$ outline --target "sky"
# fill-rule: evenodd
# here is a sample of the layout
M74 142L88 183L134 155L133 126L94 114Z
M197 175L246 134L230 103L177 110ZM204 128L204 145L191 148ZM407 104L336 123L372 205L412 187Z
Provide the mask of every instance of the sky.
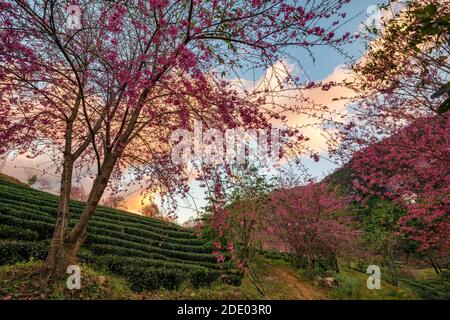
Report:
M313 81L337 81L345 78L347 72L345 68L346 58L330 48L320 47L313 50L315 64L302 50L294 49L289 52L302 62L302 67ZM348 22L339 30L342 34L348 31L352 34L362 29L362 23L372 19L374 6L381 0L352 0L346 8ZM0 162L0 168L1 172L14 176L25 182L30 174L37 173L43 168L48 167L48 158L42 157L34 159L29 159L24 156L19 156L12 161ZM180 199L178 203L179 207L177 212L178 218L177 222L182 223L197 215L195 211L205 205L204 197L205 193L194 180L191 184L190 200L187 202ZM334 102L333 98L347 95L344 89L336 88L326 92L319 89L308 94L311 99L326 104L332 108L339 109L343 107L343 102ZM313 176L321 178L336 168L334 164L327 160L326 155L323 151L321 160L317 163L308 158L304 158L304 164ZM137 190L127 197L127 209L137 213L141 205L141 194ZM311 145L320 151L325 148L324 141L319 132L312 129L304 134L311 137ZM347 53L357 59L361 57L365 47L361 44L354 44L346 47ZM46 178L51 186L49 192L57 193L58 188L58 175L47 174ZM251 80L252 75L243 74L244 79ZM88 186L83 182L84 189L88 191ZM303 119L292 119L297 122Z

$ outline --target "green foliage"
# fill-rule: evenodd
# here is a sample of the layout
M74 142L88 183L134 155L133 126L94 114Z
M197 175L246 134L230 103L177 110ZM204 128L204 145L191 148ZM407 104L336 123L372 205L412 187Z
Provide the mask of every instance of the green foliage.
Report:
M109 223L126 227L137 228L157 234L158 237L182 239L199 243L192 231L184 229L175 225L149 218L125 213L115 209L99 207L94 216L93 220L105 223ZM9 205L10 208L20 209L28 211L30 207L34 213L40 214L45 213L47 220L49 215L56 217L58 204L58 197L38 191L14 185L5 186L5 182L0 181L0 192L2 196L2 205ZM83 210L83 205L75 201L71 201L71 217L78 218Z
M21 261L27 261L31 258L42 259L44 258L48 249L49 242L28 242L6 241L0 241L0 265L13 263Z
M8 215L0 214L0 224L5 225L12 227L17 227L31 230L37 232L40 239L50 239L54 229L54 225L46 222L34 221L18 218Z
M0 238L3 239L12 239L12 240L16 239L30 241L36 240L39 238L39 234L36 232L29 229L26 229L18 227L13 227L5 225L0 225Z
M92 234L99 235L104 235L104 236L122 240L129 241L155 248L155 250L164 249L175 251L187 252L194 253L211 253L211 249L204 245L185 245L175 244L162 240L158 241L154 240L128 233L122 232L117 231L109 229L105 229L105 225L95 224L89 226L89 230L92 231Z
M245 268L245 264L249 263L254 259L261 244L259 233L260 224L257 223L263 213L263 204L269 191L273 189L273 185L259 167L254 166L236 165L231 168L232 175L222 172L219 177L223 194L221 199L208 198L208 205L204 208L205 212L202 217L203 222L202 235L211 242L217 242L221 244L221 255L225 252L233 252L233 256L234 260L243 262L241 268ZM218 200L222 201L226 204L221 213L219 213L220 209L214 213L212 209ZM212 224L213 214L217 215L224 214L225 218L219 223Z
M287 253L285 253L275 250L266 250L262 251L262 253L263 256L269 259L275 259L273 260L281 259L286 261L290 261L291 259Z
M14 183L10 183L4 180L0 179L0 189L2 194L9 196L1 200L6 200L10 199L24 201L22 200L30 199L32 203L44 206L45 207L57 209L59 197L53 195L48 193L36 190ZM102 216L109 215L110 218L119 221L127 221L148 224L155 226L161 229L166 229L189 233L191 232L176 225L158 220L129 213L121 210L100 206L96 212ZM84 202L76 201L71 201L71 211L80 213L84 206ZM56 215L56 210L52 210L53 214Z
M446 99L438 108L438 113L442 114L443 113L448 112L446 111L450 110L450 97Z
M223 275L222 276L222 281L230 285L236 286L240 286L243 278L242 275L235 273L228 273Z
M166 269L162 268L158 269L152 268L143 268L132 265L125 268L124 267L123 274L131 285L133 289L137 291L152 290L156 290L162 288L170 289L174 290L179 288L184 279L184 275L181 271L174 269Z
M429 4L429 5L416 9L411 13L417 18L416 25L417 32L414 45L417 45L417 43L421 43L425 37L430 36L436 36L439 38L441 35L450 33L450 14L448 13L442 16L438 16L436 15L438 8L435 4Z
M142 251L162 254L168 257L172 258L176 258L185 260L196 261L209 262L211 263L216 262L216 258L211 254L204 254L194 253L182 251L175 251L138 243L131 241L105 236L94 234L90 233L92 234L88 234L87 242L88 246L90 243L110 245L120 247L133 249Z
M119 257L140 258L150 259L156 263L169 264L173 265L174 267L183 269L186 268L188 269L195 266L202 266L208 268L214 269L218 269L219 266L216 264L206 262L198 261L190 261L168 257L165 255L137 250L130 248L125 248L112 245L94 244L87 247L91 252L97 255L104 256L115 256Z
M161 288L172 289L177 289L184 280L189 266L185 266L181 264L175 264L168 262L142 258L132 257L123 257L111 255L104 255L98 256L86 251L80 253L80 258L86 263L96 266L97 268L106 270L125 277L129 282L134 290L140 291L147 290L156 290Z
M202 267L194 267L189 271L188 276L191 283L195 288L205 287L206 286L210 286L214 281L218 279L220 272Z
M386 200L382 200L377 197L372 197L366 204L356 203L350 209L352 213L361 224L363 232L363 237L367 246L375 251L375 253L381 254L384 256L388 256L393 254L394 247L398 245L398 240L396 233L399 229L398 220L406 213L401 208L391 202Z
M377 247L383 247L386 241L390 241L398 230L398 219L405 214L403 210L389 201L385 201L373 196L366 205L356 204L353 206L352 210L354 214L361 223L364 231L364 237L367 243Z
M82 275L82 285L80 290L69 290L66 286L66 278L49 284L43 272L44 264L42 261L38 261L31 259L30 261L17 263L5 266L0 266L0 299L35 300L35 299L44 300L54 299L59 300L76 300L80 299L87 300L113 300L136 299L140 297L131 290L129 285L124 278L110 275L106 276L96 271L85 265L81 265Z
M403 252L402 248L408 241L398 236L399 226L399 218L406 214L400 207L387 200L382 200L377 197L372 197L365 205L361 204L355 204L351 209L362 227L365 245L370 251L378 256L377 264L385 267L388 275L385 279L394 285L398 285L398 267L396 262Z
M358 282L357 278L353 277L349 277L342 273L341 273L336 276L336 280L337 279L339 284L338 288L334 289L332 293L332 297L339 299L349 299L353 298L357 290L358 286Z

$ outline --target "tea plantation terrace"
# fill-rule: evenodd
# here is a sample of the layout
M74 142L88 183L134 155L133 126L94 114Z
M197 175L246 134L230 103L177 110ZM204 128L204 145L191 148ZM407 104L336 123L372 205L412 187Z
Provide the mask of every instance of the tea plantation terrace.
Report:
M192 231L174 224L106 207L98 207L89 225L87 239L79 255L81 262L91 265L100 270L124 276L135 290L149 290L161 288L177 289L181 283L187 279L196 287L209 284L222 275L227 282L238 283L240 278L231 271L221 272L212 251L212 246L196 236ZM57 213L58 197L51 194L35 190L28 187L0 179L0 264L9 264L20 261L27 261L31 258L44 259L53 233ZM71 217L69 225L73 226L81 214L84 202L71 201L70 206Z

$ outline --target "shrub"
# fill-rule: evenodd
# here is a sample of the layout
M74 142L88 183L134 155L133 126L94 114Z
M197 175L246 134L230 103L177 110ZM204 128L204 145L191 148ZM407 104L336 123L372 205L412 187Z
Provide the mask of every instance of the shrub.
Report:
M185 274L180 270L176 269L156 269L156 272L159 276L161 280L161 286L164 288L173 290L178 289L185 278Z
M30 258L43 259L45 258L49 244L49 242L27 242L5 241L0 241L0 265L13 263L21 261L28 261Z
M285 253L275 250L265 250L261 252L264 257L275 260L280 259L288 261L289 259L289 255Z
M201 246L203 245L203 241L198 239L174 238L156 232L145 230L141 228L131 227L106 219L101 220L95 217L90 223L90 226L95 227L103 228L103 229L107 228L109 230L119 232L123 234L128 234L142 237L146 239L151 239L155 240L168 242L176 244L194 245Z
M222 275L221 279L224 283L235 286L240 286L242 281L242 275L235 273L230 273Z
M161 288L172 289L178 289L183 281L184 276L182 272L178 270L171 270L162 268L158 269L154 268L144 268L136 266L128 266L124 271L124 275L127 279L131 285L133 290L137 291L152 290L156 290Z
M203 267L194 267L189 271L188 276L189 279L192 285L196 288L209 286L216 280L217 280L220 274L219 271L215 270L208 269Z
M148 252L161 254L171 258L176 258L186 260L198 261L209 262L216 262L216 258L211 254L206 254L185 252L179 251L169 250L161 248L120 239L104 236L93 234L89 234L87 239L89 243L101 244L105 244Z
M157 274L154 269L146 268L142 268L134 266L128 266L125 271L123 275L125 276L127 280L130 284L133 290L137 291L152 290L156 290L161 287L161 283L159 278Z
M171 258L161 254L129 248L126 248L119 246L103 244L91 244L86 248L98 255L111 255L125 257L140 257L155 260L163 260L157 262L164 263L170 263L179 268L189 268L193 265L199 265L208 268L214 269L218 269L219 267L218 263L213 263L198 261L189 261L175 258Z
M31 230L18 227L13 227L4 225L0 225L0 239L22 240L29 241L33 241L38 239L40 235L36 232Z
M196 240L196 236L192 231L184 229L178 226L146 217L141 217L127 212L105 207L99 207L96 211L94 219L99 218L108 220L112 223L121 224L127 224L139 228L146 228L168 236L172 236L176 238ZM7 196L6 201L11 200L15 201L10 203L25 203L34 206L35 208L39 207L54 216L56 216L58 204L58 197L47 193L31 189L0 181L0 190L3 195ZM77 201L71 201L70 206L70 211L73 216L79 216L84 207L84 203Z
M2 214L0 216L0 223L9 226L14 227L18 227L35 231L39 234L39 239L47 239L51 238L54 229L54 225L46 222L36 221L31 221L24 219L18 218L13 216L9 216Z
M151 246L169 250L185 252L196 253L208 253L212 252L204 246L196 246L176 244L172 244L169 240L165 241L159 240L159 241L147 238L130 233L120 232L116 230L110 230L105 228L105 226L92 220L92 224L88 227L88 230L97 235L101 235L105 236L138 243Z

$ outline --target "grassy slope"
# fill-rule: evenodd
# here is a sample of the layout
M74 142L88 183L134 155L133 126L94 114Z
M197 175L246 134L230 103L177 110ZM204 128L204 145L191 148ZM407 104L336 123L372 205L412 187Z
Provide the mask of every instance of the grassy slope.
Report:
M223 300L246 299L327 299L324 291L314 287L307 281L302 280L295 274L295 270L288 266L275 266L264 261L260 262L257 269L266 292L264 296L256 290L248 277L244 277L242 285L238 287L229 285L216 281L211 287L195 289L188 283L183 284L178 290L161 290L142 292L136 292L132 290L126 280L118 276L107 275L86 265L81 266L83 276L81 290L67 290L63 281L48 287L42 277L43 264L39 261L29 261L0 267L0 300L5 299L194 299L219 299Z
M366 282L368 277L367 275L354 270L344 269L336 276L340 284L340 287L330 292L330 297L336 299L349 300L379 300L418 299L417 295L407 286L400 285L397 287L392 285L381 279L381 289L375 289L371 290L367 288Z
M231 286L220 282L215 282L211 287L195 289L188 283L183 284L178 290L168 290L164 289L137 293L130 289L129 284L122 277L105 274L86 265L81 266L83 272L82 289L70 291L66 289L63 282L57 284L50 288L46 286L44 281L41 277L42 263L38 261L24 262L0 267L0 300L5 299L194 299L221 299L225 300L242 299L277 299L286 300L335 299L417 299L416 295L406 286L395 287L383 281L381 290L369 290L366 286L366 275L350 270L343 270L338 277L341 282L341 287L333 290L320 288L284 261L278 260L260 259L256 269L265 290L265 296L256 290L249 278L245 276L240 287Z

